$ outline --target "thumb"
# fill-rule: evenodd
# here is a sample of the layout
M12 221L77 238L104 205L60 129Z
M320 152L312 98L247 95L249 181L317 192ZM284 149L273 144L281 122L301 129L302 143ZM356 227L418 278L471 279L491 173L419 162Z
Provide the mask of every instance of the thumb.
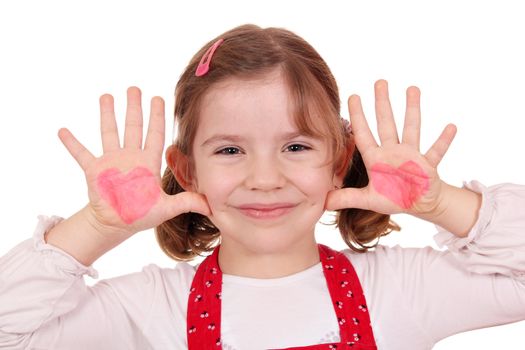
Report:
M166 212L165 213L166 220L170 219L184 213L190 213L188 212L198 213L207 216L211 216L211 210L208 204L208 202L205 196L201 194L194 192L181 192L174 195L169 195L166 202L165 207Z
M356 208L369 210L369 206L367 192L366 188L341 188L343 189L338 189L328 192L325 203L325 210L337 210L351 208Z

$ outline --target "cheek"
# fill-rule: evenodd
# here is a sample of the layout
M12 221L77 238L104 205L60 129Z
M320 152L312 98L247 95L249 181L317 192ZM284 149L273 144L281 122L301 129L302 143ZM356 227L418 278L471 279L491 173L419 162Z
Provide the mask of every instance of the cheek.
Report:
M323 201L323 205L327 194L329 191L333 190L332 175L330 171L317 169L313 169L313 170L309 172L305 171L299 173L294 177L298 180L294 181L298 188L309 197L312 201L316 202Z
M205 195L212 209L220 203L225 201L228 196L239 183L239 179L232 173L222 168L223 169L218 170L213 167L208 166L205 170L197 168L197 186L196 191Z

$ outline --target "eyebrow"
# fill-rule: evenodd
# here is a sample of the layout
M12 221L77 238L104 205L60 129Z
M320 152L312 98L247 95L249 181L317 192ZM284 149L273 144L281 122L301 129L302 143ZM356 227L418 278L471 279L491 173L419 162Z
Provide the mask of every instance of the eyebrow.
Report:
M229 134L216 134L209 138L201 144L201 148L202 147L221 141L238 142L244 141L246 139L245 138L239 135ZM294 138L300 136L304 136L303 134L297 131L286 133L281 134L280 139L287 139Z

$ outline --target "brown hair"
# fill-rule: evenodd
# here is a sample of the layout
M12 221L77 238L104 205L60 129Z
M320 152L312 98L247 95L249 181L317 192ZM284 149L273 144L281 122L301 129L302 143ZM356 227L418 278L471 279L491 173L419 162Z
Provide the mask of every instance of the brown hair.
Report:
M200 105L204 95L215 83L231 78L253 80L261 77L279 67L293 96L294 110L294 120L300 132L306 135L326 138L332 140L333 170L338 173L344 173L343 187L365 187L368 183L368 176L359 151L354 148L353 134L346 131L340 118L340 103L336 81L325 62L310 44L292 32L279 28L263 28L248 24L231 29L203 46L193 57L178 81L175 91L175 117L178 124L178 133L175 144L179 151L190 159L191 168L192 145L197 129ZM188 261L215 248L221 233L206 216L196 213L184 213L163 223L156 228L157 240L165 253L176 260ZM358 252L365 252L378 244L380 237L400 228L390 220L390 216L371 211L352 208L337 211L333 224L337 225L344 240L351 249ZM194 76L200 60L205 53L219 38L225 39L212 56L209 73L199 77ZM168 167L162 177L162 186L167 194L176 194L184 190ZM354 152L351 161L345 157L348 152ZM371 246L364 245L377 238L377 242Z

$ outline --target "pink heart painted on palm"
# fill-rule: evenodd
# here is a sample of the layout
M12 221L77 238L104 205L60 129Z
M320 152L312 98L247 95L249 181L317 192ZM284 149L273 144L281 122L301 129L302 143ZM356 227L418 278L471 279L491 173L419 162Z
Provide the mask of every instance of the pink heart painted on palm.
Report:
M160 190L155 177L147 168L141 167L137 167L124 175L121 171L115 168L108 169L98 175L97 180L98 189L102 198L108 202L126 224L130 224L146 215L155 204L160 196Z
M375 163L371 169L371 181L373 186L376 191L385 196L404 209L408 209L423 195L429 190L429 178L420 165L412 161L407 161L397 168L385 163Z

